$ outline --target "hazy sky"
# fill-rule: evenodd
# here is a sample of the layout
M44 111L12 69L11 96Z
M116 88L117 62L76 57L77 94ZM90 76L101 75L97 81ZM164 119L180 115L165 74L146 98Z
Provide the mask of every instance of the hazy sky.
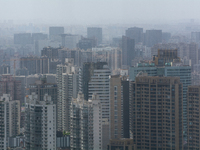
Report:
M96 24L100 23L104 24L111 23L131 23L135 22L142 21L158 20L162 22L165 22L173 20L192 19L200 19L200 0L0 0L0 20L7 20L11 19L14 20L26 20L37 21L50 22L54 23L57 21L64 23L75 24Z

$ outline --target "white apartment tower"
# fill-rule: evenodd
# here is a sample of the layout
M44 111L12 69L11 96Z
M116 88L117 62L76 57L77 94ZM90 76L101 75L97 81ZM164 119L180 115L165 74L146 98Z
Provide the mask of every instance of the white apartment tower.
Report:
M31 93L33 94L26 96L25 100L26 104L25 109L25 137L26 149L29 150L56 150L56 106L51 99L51 96L45 95L44 97L44 101L40 101L35 93Z
M78 93L78 96L75 100L74 97L71 103L70 114L70 124L71 122L70 131L70 144L71 150L88 150L88 110L89 102L85 100L84 101L84 96L82 93Z
M77 69L74 65L73 67L73 62L70 62L70 59L66 59L67 63L64 65L57 65L57 72L56 76L58 89L57 108L57 131L70 131L70 108L72 97L75 98L77 97L78 91L78 83L79 81Z
M4 150L8 147L6 147L8 141L7 140L8 137L11 137L16 136L20 134L20 100L12 100L12 96L11 98L9 94L3 94L0 99L0 115L1 119L0 126L0 150Z
M103 119L102 116L102 104L100 100L99 101L99 96L96 94L95 93L90 101L89 99L88 117L88 150L104 150L109 142L109 133L110 132L106 131L109 127L108 120L106 125L105 121L107 119Z
M104 64L103 69L95 69L93 75L92 77L91 75L91 80L89 82L88 92L89 94L89 99L92 99L92 95L95 94L99 95L99 100L101 101L102 105L102 118L109 118L109 86L109 77L111 74L111 72L106 64L105 66Z

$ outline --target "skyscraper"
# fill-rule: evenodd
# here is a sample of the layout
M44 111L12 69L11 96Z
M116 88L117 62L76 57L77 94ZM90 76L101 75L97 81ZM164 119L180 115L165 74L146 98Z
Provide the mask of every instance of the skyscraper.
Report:
M132 82L130 86L130 131L131 137L136 145L138 149L164 149L162 148L169 149L182 149L183 137L182 139L183 134L182 125L182 108L183 96L182 98L183 91L183 87L179 77L150 77L143 75L136 77L135 82Z
M128 37L135 40L135 44L139 43L143 41L143 28L133 27L129 28L126 30L126 37Z
M36 150L50 149L55 150L56 148L56 105L51 101L51 97L46 94L44 97L44 101L40 101L39 97L34 93L31 93L33 94L27 96L25 102L26 100L25 115L25 136L26 150L33 150L38 149Z
M188 115L187 122L187 127L188 125L187 132L187 148L188 150L193 149L199 149L200 145L199 146L200 140L200 135L199 124L200 120L199 117L200 109L199 105L200 91L200 86L190 86L188 87L187 98L187 103L188 101L187 110Z
M102 104L102 118L109 118L110 111L108 110L110 109L109 106L109 77L111 74L111 72L107 65L104 65L103 68L99 69L94 69L90 80L88 84L88 98L91 99L92 99L92 95L95 94L99 95L99 98Z
M96 39L97 41L97 43L98 45L102 43L102 28L96 27L88 27L87 30L87 38L92 39Z
M129 77L131 81L135 81L136 76L141 73L143 72L148 74L148 76L162 76L171 77L176 76L180 77L180 81L183 85L183 126L184 136L186 137L185 131L186 133L187 129L187 89L190 84L191 86L191 66L186 66L182 64L178 63L177 65L172 63L172 65L171 65L156 67L154 63L138 63L138 66L136 67L130 67L129 73Z
M41 56L48 56L46 57L52 60L57 59L58 59L58 52L59 48L45 47L44 47L42 51L41 49Z
M87 150L88 148L88 105L88 101L84 100L84 97L82 93L78 93L78 97L76 99L72 99L70 107L70 123L71 121L70 128L70 142L71 150Z
M107 131L109 127L109 124L105 124L108 122L108 119L103 119L102 116L102 110L103 106L100 100L99 101L99 96L96 94L95 94L91 97L93 98L88 101L89 106L88 107L88 150L103 150L106 148L107 144L109 141L109 132Z
M135 57L135 43L134 39L128 38L130 37L122 36L122 65L127 66L125 67L131 66L132 61Z
M14 44L22 44L20 45L32 44L32 40L31 33L17 33L19 34L14 34Z
M83 38L82 36L81 41L80 39L77 45L78 48L86 50L89 49L93 49L91 48L96 47L97 43L97 40L95 39Z
M21 81L19 81L15 80L13 76L11 75L2 75L2 77L0 83L0 96L3 96L3 94L10 94L10 96L11 96L13 100L20 100L22 104L23 102L21 98L22 94L21 96Z
M0 99L0 117L1 115L0 129L1 133L0 138L0 148L1 150L5 150L8 142L8 138L10 137L14 137L20 134L20 101L18 100L13 100L10 94L3 94Z
M200 32L191 32L191 41L193 42L197 42L195 43L200 42Z
M162 30L146 30L145 37L145 44L147 47L151 47L154 46L154 45L162 42Z
M28 94L31 95L31 93L34 93L32 92L36 93L41 101L44 101L44 95L47 94L50 96L51 96L51 100L52 100L54 104L57 104L57 84L55 83L47 83L47 81L46 77L44 77L40 80L38 80L33 84L29 84L28 88L27 86L28 90Z
M191 65L192 71L195 64L198 64L199 59L198 56L199 56L198 51L198 45L195 43L190 43L189 46L189 59L191 59Z
M129 138L130 137L129 134L129 81L127 81L127 77L122 77L118 75L112 75L110 79L110 138L113 139Z
M58 89L57 100L57 131L69 131L70 129L70 108L72 97L75 98L77 97L78 91L78 74L77 69L73 64L67 63L69 64L61 65L63 64L57 65L57 71L56 76Z
M56 27L49 27L49 35L57 35L65 33L64 32L64 27L58 27L54 26Z
M81 90L84 95L84 99L87 100L89 99L89 95L88 91L89 87L89 82L94 73L94 70L103 69L103 66L108 64L105 62L99 62L95 63L91 62L85 62L83 65L83 67L80 73L80 74L82 78L80 82L82 82L79 84L83 86L79 88L81 89Z

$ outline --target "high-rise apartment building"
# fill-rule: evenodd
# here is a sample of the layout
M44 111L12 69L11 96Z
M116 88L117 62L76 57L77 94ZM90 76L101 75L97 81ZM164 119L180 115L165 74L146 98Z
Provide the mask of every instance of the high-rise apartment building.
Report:
M50 96L51 96L51 100L52 100L54 104L57 104L57 84L55 83L47 83L47 81L46 77L44 77L40 80L38 80L33 84L29 84L28 88L27 86L28 90L28 95L32 95L30 94L34 92L35 93L36 93L41 101L44 101L44 95L47 94Z
M81 93L79 93L77 98L72 100L71 104L70 113L70 120L71 125L70 130L70 145L72 150L105 150L107 145L109 141L109 123L107 118L104 119L102 116L102 110L103 106L97 94L92 95L92 99L88 100L89 101L84 100L84 95Z
M97 43L97 40L95 39L91 39L82 37L81 40L80 39L77 45L78 48L86 50L91 49L94 47L96 47Z
M12 75L8 75L8 74L6 75L2 75L0 83L0 96L3 96L3 94L10 94L10 96L11 96L13 100L19 100L23 103L24 102L20 100L22 100L21 97L22 96L21 93L21 81L19 81L15 80L13 76Z
M106 149L107 144L109 141L109 136L108 127L109 129L108 119L103 119L102 116L102 104L100 100L99 101L99 96L96 94L94 94L90 100L88 102L88 139L88 150L102 150Z
M93 76L94 72L94 70L103 69L103 66L108 64L105 62L99 62L95 63L91 62L85 62L83 65L82 69L80 71L80 75L82 78L80 80L80 85L81 85L80 89L84 95L84 99L87 100L89 99L89 95L88 91L89 87L89 81L91 80L91 76Z
M191 59L191 65L192 71L195 64L198 64L199 59L198 56L199 56L198 52L199 50L198 49L198 45L195 43L190 43L189 46L189 59Z
M132 61L135 57L135 43L134 39L128 38L130 37L122 36L122 65L126 66L128 66L126 67L131 66L132 62Z
M47 58L54 60L54 59L58 59L58 52L59 48L45 47L44 47L42 51L41 49L41 56L47 56Z
M128 28L126 31L126 37L128 37L135 40L136 45L137 43L141 43L143 40L143 28L135 27L131 27L132 28Z
M40 74L38 73L44 74L49 73L49 58L48 60L47 56L37 57L31 56L27 56L29 57L21 57L20 60L20 67L21 69L26 68L28 69L29 73L29 75L34 74Z
M77 97L78 91L78 79L79 81L78 75L77 68L70 63L63 65L62 64L58 65L57 66L57 70L56 77L58 90L57 99L57 131L69 131L70 129L70 108L72 97L75 98ZM67 59L70 60L72 59Z
M187 149L190 150L199 149L200 147L200 134L199 125L200 121L199 117L200 109L199 105L200 91L200 86L190 86L188 87L187 98L187 103L188 101L187 108L188 117L187 120L187 127L188 125L187 132Z
M182 118L182 114L183 108L182 110L183 94L183 85L180 81L180 77L150 77L143 75L136 77L135 82L130 82L130 131L131 137L136 145L137 149L166 149L173 150L177 149L181 150L183 141Z
M70 144L71 150L88 150L88 101L84 100L84 97L82 93L79 93L77 98L72 100L70 108Z
M64 32L64 27L58 27L54 26L56 27L49 27L49 35L57 35L65 33Z
M109 77L111 74L111 72L107 65L104 65L102 69L95 69L94 68L93 73L88 84L88 98L91 99L92 99L92 95L95 94L99 95L99 98L102 104L102 118L109 118L110 113L109 110L110 110L109 105ZM83 79L84 81L84 78Z
M162 32L162 43L168 43L168 41L169 41L171 37L171 33L169 32Z
M10 65L6 64L2 64L0 67L0 74L10 74Z
M98 45L102 43L102 28L96 27L88 27L87 30L87 38L92 39L96 39L97 41L97 43Z
M42 150L46 149L50 150L56 150L56 105L51 101L51 97L46 94L44 97L44 101L40 101L39 97L34 93L30 95L26 96L25 119L25 136L26 150Z
M7 148L8 138L16 136L20 134L20 101L18 100L13 100L10 94L3 94L0 99L0 117L1 115L0 130L1 134L0 135L0 150L4 150Z
M180 77L180 81L183 85L183 125L184 137L186 137L187 125L187 89L190 84L191 86L191 66L186 66L180 63L180 62L178 63L169 63L165 66L155 66L155 64L153 63L138 63L137 67L130 67L129 72L129 78L131 81L135 81L135 77L139 74L143 72L147 73L149 77L150 76L162 76L171 77L176 76Z
M61 34L64 34L64 27L58 27L54 26L56 27L49 27L49 39L53 41L57 41L61 42Z
M146 30L145 37L145 44L147 47L151 47L154 46L154 45L162 42L162 30Z
M129 82L127 79L127 77L122 77L118 75L112 75L110 78L110 120L110 138L113 139L129 138L130 137L129 134Z
M17 33L19 34L14 34L14 44L22 44L20 45L32 44L32 40L31 33Z
M191 41L193 42L197 42L195 43L200 42L200 32L191 32Z

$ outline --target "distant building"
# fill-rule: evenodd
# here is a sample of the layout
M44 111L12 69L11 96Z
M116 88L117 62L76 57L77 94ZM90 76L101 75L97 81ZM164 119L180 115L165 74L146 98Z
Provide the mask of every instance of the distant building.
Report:
M28 90L28 95L32 95L30 94L33 93L33 92L37 94L40 100L40 101L44 101L44 95L47 94L50 96L51 96L51 100L52 100L54 104L57 104L57 84L55 83L47 83L47 79L48 78L44 77L40 80L38 80L33 84L29 84L28 88L27 86Z
M162 30L146 30L145 37L145 44L147 47L151 47L154 46L154 45L162 42Z
M49 27L49 39L53 41L60 41L61 43L61 36L59 35L64 34L64 27Z
M33 42L36 41L40 40L44 40L48 39L48 38L47 34L39 33L32 33L32 38Z
M96 39L83 38L82 36L81 41L80 39L77 45L78 48L86 50L88 49L92 49L92 48L97 46L97 42Z
M29 74L29 72L27 68L25 67L23 68L17 69L16 71L16 75L19 76L23 75L24 76L28 76Z
M19 34L14 34L14 44L26 45L27 44L32 44L32 40L31 33L17 33Z
M23 104L23 101L21 101L22 99L21 100L22 96L21 85L21 81L19 81L15 80L13 76L11 75L2 75L2 77L0 83L0 96L3 96L3 94L10 94L10 96L11 96L13 100L20 100Z
M196 43L200 42L200 32L191 32L191 42L195 42Z
M46 94L44 97L44 101L40 101L40 99L35 93L31 93L33 94L27 96L25 102L26 100L25 115L25 138L26 150L32 150L39 149L37 150L48 149L56 149L56 105L51 101L51 97Z
M130 66L131 66L132 62L132 61L135 57L135 43L134 39L128 38L130 37L122 36L122 65L127 67Z
M168 42L171 37L171 33L167 32L162 32L162 42L164 43L168 43Z
M96 39L97 41L97 43L98 45L102 43L102 28L94 27L88 27L87 30L87 38L92 39Z
M49 33L50 37L51 35L55 35L64 34L64 27L58 27L54 26L56 27L49 27Z
M27 56L29 57L21 57L20 60L20 66L21 70L23 68L27 68L29 73L29 75L34 74L44 74L49 73L49 58L48 60L47 56L37 57L31 56Z
M198 46L196 43L190 43L189 46L189 59L191 59L191 67L193 72L194 65L197 64L198 64L199 59L198 55L199 57L199 53Z
M158 49L158 56L153 58L155 59L155 65L158 66L165 66L166 63L177 62L181 62L180 59L177 54L177 49L170 50L166 49L165 50L161 49Z
M10 74L10 65L6 64L2 64L0 67L0 74Z
M79 41L81 38L81 36L79 35L66 35L65 38L65 42L64 46L62 44L63 47L71 49L73 49L77 48L77 45Z
M46 57L53 60L54 59L58 59L58 52L59 48L48 47L44 47L41 51L41 56L48 56Z
M183 58L180 56L183 56L183 49L185 49L180 47L184 45L179 44L181 45L179 45L175 43L169 43L165 44L167 43L161 43L163 44L160 43L158 44L153 45L150 49L151 49L151 58L157 55L158 55L158 50L170 50L177 49L177 53L178 57L179 57Z
M134 39L135 43L135 44L140 43L143 41L143 28L133 27L132 28L128 28L126 31L126 37L128 37L132 39Z
M24 76L16 76L13 78L17 81L20 81L21 83L21 97L20 102L22 106L24 104L24 100L26 93L26 88L25 90L26 86L26 77Z
M68 58L73 58L74 60L74 65L78 66L82 66L81 65L82 60L80 59L84 59L81 54L81 50L77 49L78 50L73 50L65 48L61 49L58 51L59 61L60 59L62 64L66 63L65 62L65 59Z

